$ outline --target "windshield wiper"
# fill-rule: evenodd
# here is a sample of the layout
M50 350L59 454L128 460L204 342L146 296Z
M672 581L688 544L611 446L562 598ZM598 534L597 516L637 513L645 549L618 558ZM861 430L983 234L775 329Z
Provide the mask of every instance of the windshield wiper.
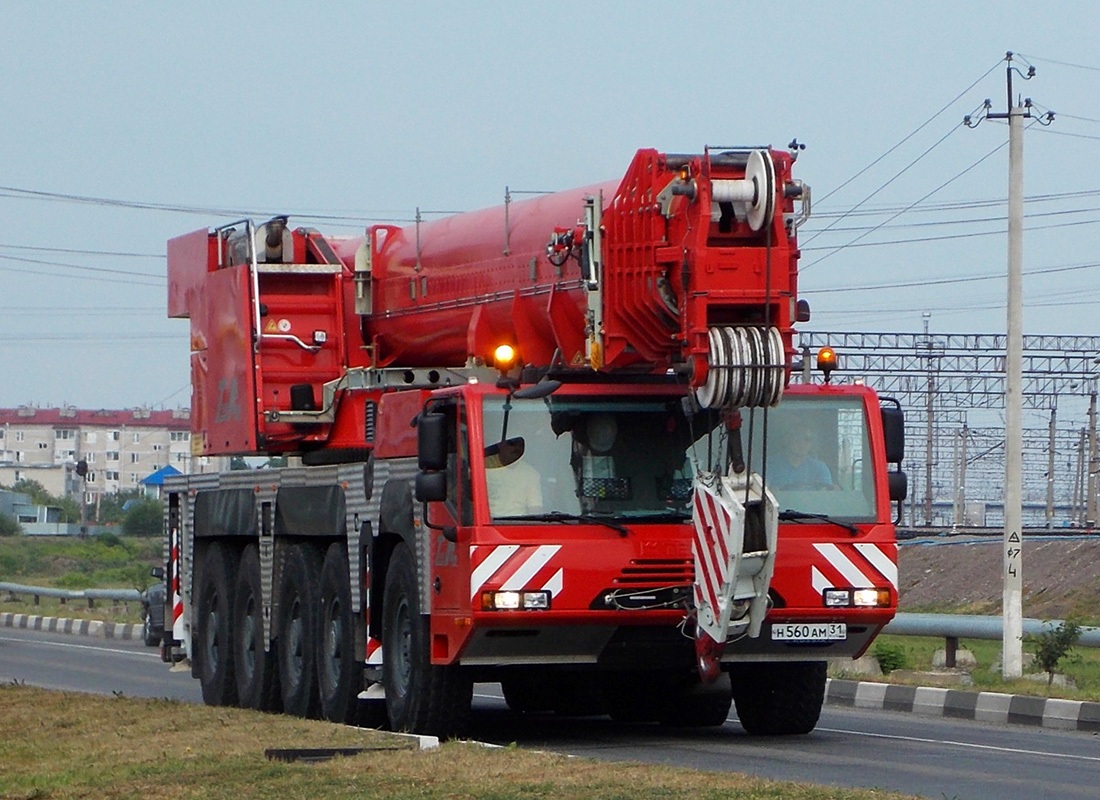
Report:
M498 521L509 521L514 520L556 522L575 522L601 525L615 530L622 536L626 536L629 532L627 527L609 518L593 514L574 514L558 511L537 514L514 515L494 518Z
M848 523L837 520L825 514L800 511L789 509L779 512L779 519L782 521L789 521L800 522L808 520L822 521L842 528L850 532L851 534L856 535L860 532L858 528Z

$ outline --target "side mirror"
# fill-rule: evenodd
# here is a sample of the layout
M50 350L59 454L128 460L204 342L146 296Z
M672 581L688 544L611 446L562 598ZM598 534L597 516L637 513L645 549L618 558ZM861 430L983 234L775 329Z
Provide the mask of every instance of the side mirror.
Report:
M901 463L904 459L904 414L898 401L892 398L882 398L883 402L894 403L893 407L885 406L881 408L881 413L884 436L886 461L890 463Z
M421 472L416 475L415 484L415 496L418 502L433 502L445 500L447 495L446 473L442 472Z
M446 416L441 413L424 413L419 416L417 424L418 436L418 465L420 470L436 471L446 469L447 463L447 457Z
M150 576L159 579L164 579L164 571L163 567L157 566L153 566L150 571Z
M901 471L888 472L888 480L889 496L891 501L901 502L906 499L908 490L906 473Z

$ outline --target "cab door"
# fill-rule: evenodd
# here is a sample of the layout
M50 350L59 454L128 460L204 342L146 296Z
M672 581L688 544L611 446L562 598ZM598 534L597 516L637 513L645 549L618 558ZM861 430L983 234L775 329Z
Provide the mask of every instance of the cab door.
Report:
M470 577L470 559L469 544L472 538L473 508L471 489L470 451L466 406L460 397L433 404L432 412L444 414L447 448L446 469L446 496L444 500L427 504L431 546L430 551L432 580L429 588L430 596L433 663L449 663L455 658L470 631L471 599L469 595Z

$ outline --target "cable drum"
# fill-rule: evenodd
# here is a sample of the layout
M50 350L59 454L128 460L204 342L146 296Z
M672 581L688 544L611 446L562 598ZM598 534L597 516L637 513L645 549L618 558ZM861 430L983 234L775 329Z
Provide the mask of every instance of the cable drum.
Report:
M782 338L777 328L739 327L714 327L709 330L710 351L707 378L704 385L696 389L696 397L701 406L709 408L732 407L760 407L777 405L782 395L785 373L785 357Z

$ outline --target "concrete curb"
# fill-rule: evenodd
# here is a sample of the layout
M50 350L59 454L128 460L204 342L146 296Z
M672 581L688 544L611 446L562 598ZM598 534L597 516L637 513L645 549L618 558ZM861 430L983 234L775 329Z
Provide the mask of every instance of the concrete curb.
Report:
M6 627L77 635L94 636L101 638L124 640L139 640L143 638L143 626L139 624L129 624L106 622L95 620L58 618L3 612L0 616L0 627Z
M1080 701L990 692L976 692L936 687L925 687L839 679L827 679L825 700L826 704L873 710L884 710L1003 724L1017 724L1064 730L1100 732L1100 702ZM4 612L0 614L0 627L4 627L98 637L108 639L137 640L143 637L142 625L48 617ZM420 741L421 749L431 748L432 743Z
M1074 731L1100 732L1100 703L991 692L978 692L936 687L924 687L835 679L828 679L826 690L826 704L874 710L883 710L1004 724L1015 724Z

